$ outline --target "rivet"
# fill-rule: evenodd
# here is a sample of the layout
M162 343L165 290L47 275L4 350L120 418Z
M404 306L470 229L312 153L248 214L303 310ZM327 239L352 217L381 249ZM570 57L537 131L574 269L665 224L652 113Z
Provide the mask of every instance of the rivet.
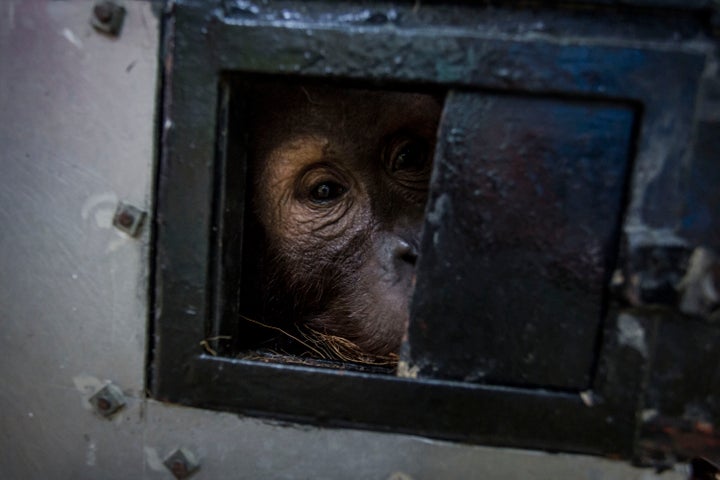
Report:
M122 408L126 404L124 394L120 388L112 384L107 384L92 396L89 400L90 403L99 414L107 418L111 417L116 412Z
M120 33L126 12L124 7L111 0L97 0L93 7L93 13L90 20L91 25L97 30L110 35L116 36Z
M137 236L139 232L146 215L143 211L131 205L120 202L117 207L113 219L113 225L124 232L133 237Z
M194 472L198 470L200 465L195 455L189 450L185 448L179 448L174 451L164 460L164 464L176 479L180 480L190 477Z

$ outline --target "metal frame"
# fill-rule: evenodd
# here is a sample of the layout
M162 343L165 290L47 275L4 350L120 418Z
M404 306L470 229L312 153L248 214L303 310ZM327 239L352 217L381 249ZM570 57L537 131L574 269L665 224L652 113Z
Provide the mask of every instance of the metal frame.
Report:
M662 209L680 200L657 186L672 183L690 142L698 87L708 60L707 45L590 39L566 42L560 38L496 34L488 17L482 17L488 29L425 25L401 26L393 19L412 11L380 6L381 17L363 15L348 23L342 16L342 6L327 6L327 17L302 16L302 8L285 16L279 7L269 12L248 8L245 2L175 2L166 33L164 131L157 193L154 315L149 386L153 398L186 405L310 422L325 425L397 431L472 442L613 455L629 458L633 453L644 384L649 372L648 345L660 319L641 311L612 308L604 323L597 371L588 392L565 392L384 376L246 361L209 355L199 343L218 331L212 317L217 309L217 252L213 245L214 233L220 226L217 198L222 205L222 184L217 176L225 164L223 74L297 75L378 83L386 82L531 94L629 102L642 106L642 121L638 136L629 206L624 225L626 242L633 243L633 231L661 229L678 219ZM438 7L438 20L445 11Z

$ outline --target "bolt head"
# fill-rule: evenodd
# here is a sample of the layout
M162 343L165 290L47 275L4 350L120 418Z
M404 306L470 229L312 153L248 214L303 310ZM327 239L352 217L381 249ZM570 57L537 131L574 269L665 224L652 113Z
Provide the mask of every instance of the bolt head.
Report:
M122 211L118 216L118 224L123 227L126 228L130 228L135 221L135 218L131 214L126 211Z
M115 227L133 237L137 236L139 232L146 215L143 211L131 205L120 202L117 207L113 219L113 224Z
M101 397L97 399L97 408L102 411L107 411L111 409L113 404L111 400L107 398L103 397Z
M185 448L179 448L170 454L163 462L166 467L173 475L178 480L184 479L190 477L200 466L198 461L194 454L189 450Z
M120 388L112 384L108 384L96 392L89 400L90 403L100 415L109 418L116 412L122 408L125 404L125 398Z
M183 462L179 460L176 460L172 462L170 469L173 474L176 478L185 478L188 474L188 466Z
M112 0L97 0L94 5L90 22L95 29L108 35L117 36L121 30L125 15L125 8L118 4Z

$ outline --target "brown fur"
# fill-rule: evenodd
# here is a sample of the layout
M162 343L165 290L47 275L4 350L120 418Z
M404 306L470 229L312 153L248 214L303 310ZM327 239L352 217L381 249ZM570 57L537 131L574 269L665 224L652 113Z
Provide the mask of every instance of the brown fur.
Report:
M254 211L265 238L263 276L266 313L332 337L346 339L368 355L387 355L397 352L408 321L408 305L414 282L414 269L441 103L429 95L320 87L295 87L267 84L256 91L251 143ZM316 198L328 192L332 199ZM412 161L424 158L426 162Z

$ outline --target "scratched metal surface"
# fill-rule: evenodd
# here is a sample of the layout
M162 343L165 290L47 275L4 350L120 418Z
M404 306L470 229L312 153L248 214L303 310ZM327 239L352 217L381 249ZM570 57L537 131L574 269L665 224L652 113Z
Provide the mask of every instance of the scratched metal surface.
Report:
M410 436L276 424L219 413L172 406L146 400L144 390L149 244L147 228L134 240L111 227L111 217L119 199L150 212L152 204L154 117L157 67L158 21L149 2L125 1L128 12L120 38L114 39L96 33L88 24L92 4L86 0L69 2L6 0L0 4L0 267L0 352L0 411L0 478L15 479L154 479L173 478L160 461L179 445L197 453L202 466L194 478L343 478L394 479L479 478L527 479L554 478L620 479L684 478L678 471L660 475L600 458L468 446L427 440ZM108 379L123 389L129 404L110 421L93 412L86 400Z
M633 113L627 106L551 99L485 95L455 92L446 101L443 121L438 136L437 163L418 278L413 317L409 331L414 363L425 376L527 385L532 384L582 390L588 388L602 311L603 290L621 215L624 179L628 173ZM478 208L461 210L468 198ZM447 329L448 318L459 327Z

